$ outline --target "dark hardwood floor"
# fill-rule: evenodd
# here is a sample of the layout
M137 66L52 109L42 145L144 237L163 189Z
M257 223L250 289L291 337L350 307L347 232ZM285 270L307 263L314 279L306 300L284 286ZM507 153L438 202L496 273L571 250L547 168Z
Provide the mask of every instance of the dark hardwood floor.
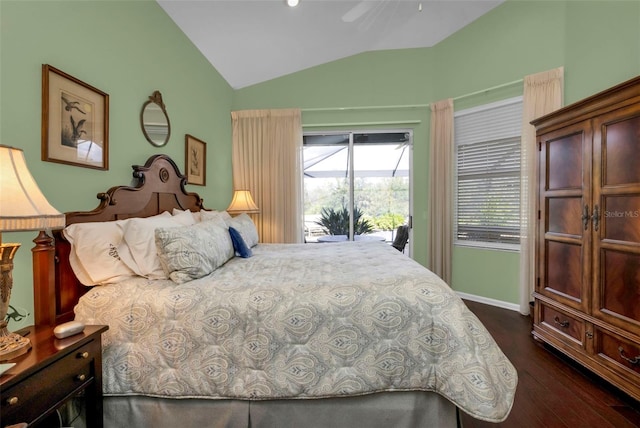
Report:
M569 428L640 427L640 403L632 399L614 387L550 348L534 340L531 335L531 318L523 316L516 312L470 301L464 301L467 305L485 325L506 355L517 369L519 380L513 407L509 416L503 423L495 424L476 420L463 413L462 418L463 428L519 427L526 428L546 428L565 427Z

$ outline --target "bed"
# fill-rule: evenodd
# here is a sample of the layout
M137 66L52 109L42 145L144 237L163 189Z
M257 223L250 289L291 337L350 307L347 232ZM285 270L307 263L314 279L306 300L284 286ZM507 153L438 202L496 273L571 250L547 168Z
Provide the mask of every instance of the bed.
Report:
M206 210L200 195L185 191L186 180L170 157L156 154L142 166L133 166L134 184L114 187L98 195L101 203L92 211L66 213L67 229L54 232L54 244L41 235L34 253L35 323L53 325L76 318L88 324L109 324L109 329L103 336L103 378L105 427L161 427L346 427L361 426L376 427L459 426L459 410L484 421L499 422L506 418L512 406L517 380L516 371L480 322L449 287L434 274L384 242L350 242L335 244L260 244L250 218L244 214L233 218L222 212Z

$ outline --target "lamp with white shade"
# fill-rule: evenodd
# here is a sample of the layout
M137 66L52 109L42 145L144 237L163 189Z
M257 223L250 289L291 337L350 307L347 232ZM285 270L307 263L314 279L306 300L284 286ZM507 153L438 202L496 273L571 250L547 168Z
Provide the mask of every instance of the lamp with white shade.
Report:
M0 361L6 361L24 354L31 348L29 339L8 331L7 326L7 316L11 292L13 285L13 259L20 245L19 243L2 243L2 233L18 231L37 231L59 229L65 227L65 216L50 205L40 190L28 169L25 160L24 153L21 149L0 145Z
M235 190L232 200L229 206L226 211L231 214L238 214L245 213L249 214L254 213L259 213L260 211L258 207L255 203L249 190Z

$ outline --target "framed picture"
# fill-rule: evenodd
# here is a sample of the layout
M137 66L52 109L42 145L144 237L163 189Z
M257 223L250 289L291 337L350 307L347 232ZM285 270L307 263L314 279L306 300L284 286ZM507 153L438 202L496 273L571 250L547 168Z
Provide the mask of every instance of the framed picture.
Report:
M108 170L109 95L47 64L43 64L42 69L42 160L103 170Z
M186 164L185 168L188 184L202 185L202 186L206 185L206 143L186 133L185 138L185 158Z

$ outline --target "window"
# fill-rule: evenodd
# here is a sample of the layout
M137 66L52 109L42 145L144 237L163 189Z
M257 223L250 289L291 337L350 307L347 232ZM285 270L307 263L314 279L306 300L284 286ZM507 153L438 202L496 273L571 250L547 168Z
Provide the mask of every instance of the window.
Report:
M382 240L392 243L399 226L410 223L410 161L412 133L408 130L399 132L387 131L329 133L305 133L303 150L304 168L304 192L305 242L312 243L339 240Z
M457 112L454 116L455 134L456 184L456 206L455 237L456 245L478 246L490 248L519 249L520 219L520 148L522 113L522 96Z

